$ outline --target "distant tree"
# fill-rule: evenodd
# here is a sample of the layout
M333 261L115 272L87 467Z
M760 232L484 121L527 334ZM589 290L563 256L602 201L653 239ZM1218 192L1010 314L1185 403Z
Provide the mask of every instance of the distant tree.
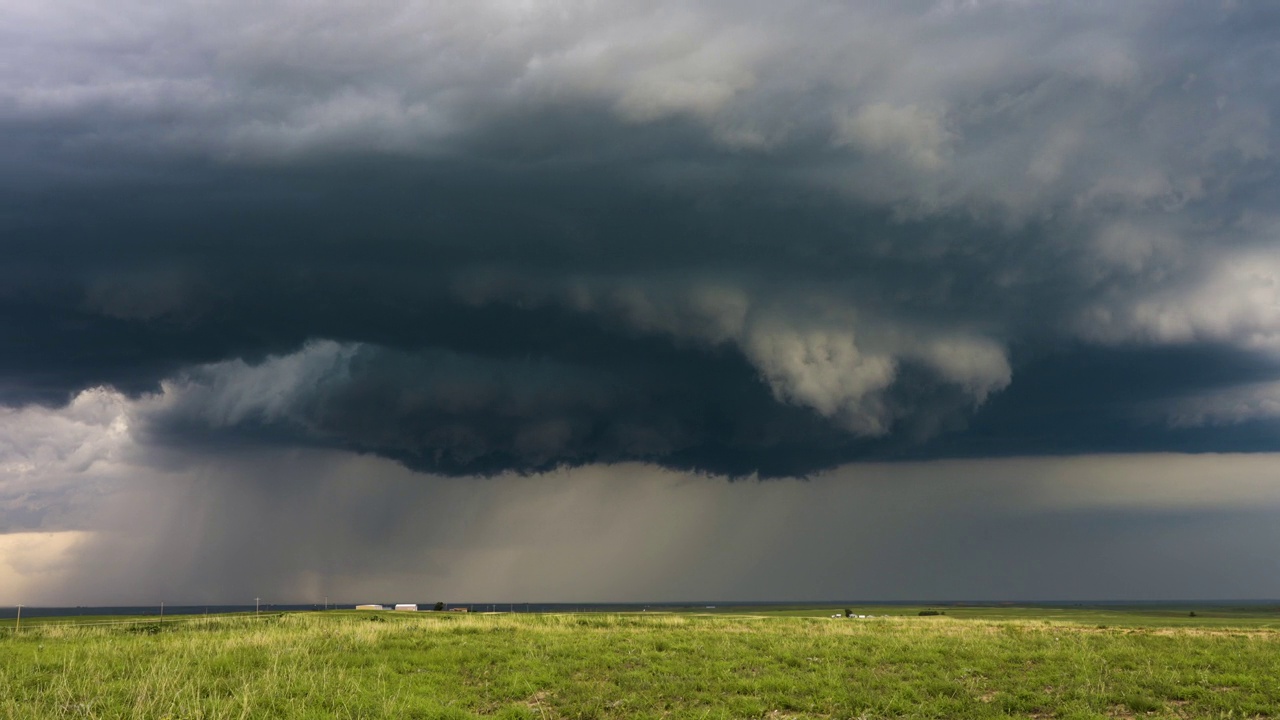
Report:
M1189 617L1196 617L1197 615L1195 611L1192 611L1189 613Z
M852 611L850 609L846 608L845 610L844 608L844 616L847 618L852 617L853 615Z
M442 602L437 602L434 607L435 612L436 611L443 611L445 608L445 604Z

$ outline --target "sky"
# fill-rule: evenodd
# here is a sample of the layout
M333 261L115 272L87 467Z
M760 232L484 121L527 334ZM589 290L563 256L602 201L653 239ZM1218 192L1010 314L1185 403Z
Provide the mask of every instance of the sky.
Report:
M1280 598L1280 180L1274 117L1280 108L1280 9L1267 2L960 0L832 2L508 0L112 3L0 1L0 605L373 601L540 601Z

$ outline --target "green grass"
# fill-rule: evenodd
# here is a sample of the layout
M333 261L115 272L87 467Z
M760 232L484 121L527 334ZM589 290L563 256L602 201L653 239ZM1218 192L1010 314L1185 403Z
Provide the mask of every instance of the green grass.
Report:
M1271 717L1280 715L1280 632L1254 626L1264 619L1244 617L1236 627L1215 624L1219 617L1185 628L1145 621L1126 625L1037 619L956 618L948 607L946 616L840 620L782 615L686 614L478 615L333 612L250 617L200 617L110 625L44 623L0 635L0 718L578 718L724 718Z
M212 616L178 615L170 614L162 617L158 613L142 615L80 615L58 616L23 616L18 620L11 618L0 620L0 635L11 633L16 629L31 629L39 626L52 625L60 626L75 625L111 625L122 626L127 624L185 622L200 617L214 617L226 619L236 617L244 617L255 616L253 611L237 613L216 613ZM280 612L260 613L263 616L279 616Z
M1080 606L1058 607L1015 605L961 605L951 604L924 606L880 605L848 605L822 606L773 606L718 608L691 611L708 613L827 618L848 608L857 614L894 617L915 617L923 610L941 611L950 618L994 620L1048 621L1093 625L1102 624L1131 627L1243 627L1280 630L1280 608L1264 606L1235 606L1189 605L1185 607L1147 606Z

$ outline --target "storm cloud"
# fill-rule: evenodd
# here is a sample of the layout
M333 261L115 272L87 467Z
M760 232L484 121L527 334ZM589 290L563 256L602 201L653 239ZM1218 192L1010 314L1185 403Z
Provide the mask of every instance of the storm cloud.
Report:
M1006 561L952 576L869 556L847 566L884 597L959 594L1151 596L1193 592L1226 554L1249 559L1220 575L1239 594L1271 593L1249 548L1273 546L1266 459L1280 449L1280 185L1276 170L1280 10L1266 3L931 0L851 3L426 1L262 3L0 2L0 563L1 576L43 593L121 598L166 576L211 599L269 590L301 597L350 582L395 589L424 573L458 592L545 592L544 597L769 596L774 580L810 596L856 592L855 584L813 580L840 560L823 538L869 544L882 537L963 566L951 547ZM1178 567L1162 547L1213 532L1186 584L1141 569ZM506 580L462 572L457 547L476 547L477 566L509 568ZM1101 580L1069 552L1072 540L1088 543ZM724 483L724 479L810 477L811 483ZM427 550L372 559L376 549L398 544ZM627 533L596 547L607 521ZM299 549L288 536L328 537Z
M1188 348L1270 368L1280 338L1273 140L1276 11L1259 4L864 3L853 6L685 3L332 3L264 8L232 2L158 8L144 3L50 7L4 3L0 227L5 235L0 393L7 404L60 405L90 386L168 397L150 417L152 438L218 443L222 434L371 451L435 472L466 474L633 460L728 474L798 475L859 458L945 455L974 421L990 429L1034 408L988 408L1053 357L1147 353L1134 375L1170 375ZM1109 449L1177 449L1190 422L1170 404L1167 439L1152 438L1150 417L1099 399L1087 412L1122 435ZM1151 391L1148 403L1270 378L1233 382L1193 371ZM1041 452L1009 433L999 453Z

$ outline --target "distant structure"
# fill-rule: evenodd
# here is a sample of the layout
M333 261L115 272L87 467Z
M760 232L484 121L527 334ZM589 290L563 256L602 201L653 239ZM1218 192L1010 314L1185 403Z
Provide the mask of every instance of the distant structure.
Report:
M449 609L450 612L461 612L463 613L468 612L468 608L464 607L454 607Z
M397 604L394 606L394 610L399 611L418 611L418 604Z
M385 610L384 606L380 604L362 604L355 607L356 610Z

